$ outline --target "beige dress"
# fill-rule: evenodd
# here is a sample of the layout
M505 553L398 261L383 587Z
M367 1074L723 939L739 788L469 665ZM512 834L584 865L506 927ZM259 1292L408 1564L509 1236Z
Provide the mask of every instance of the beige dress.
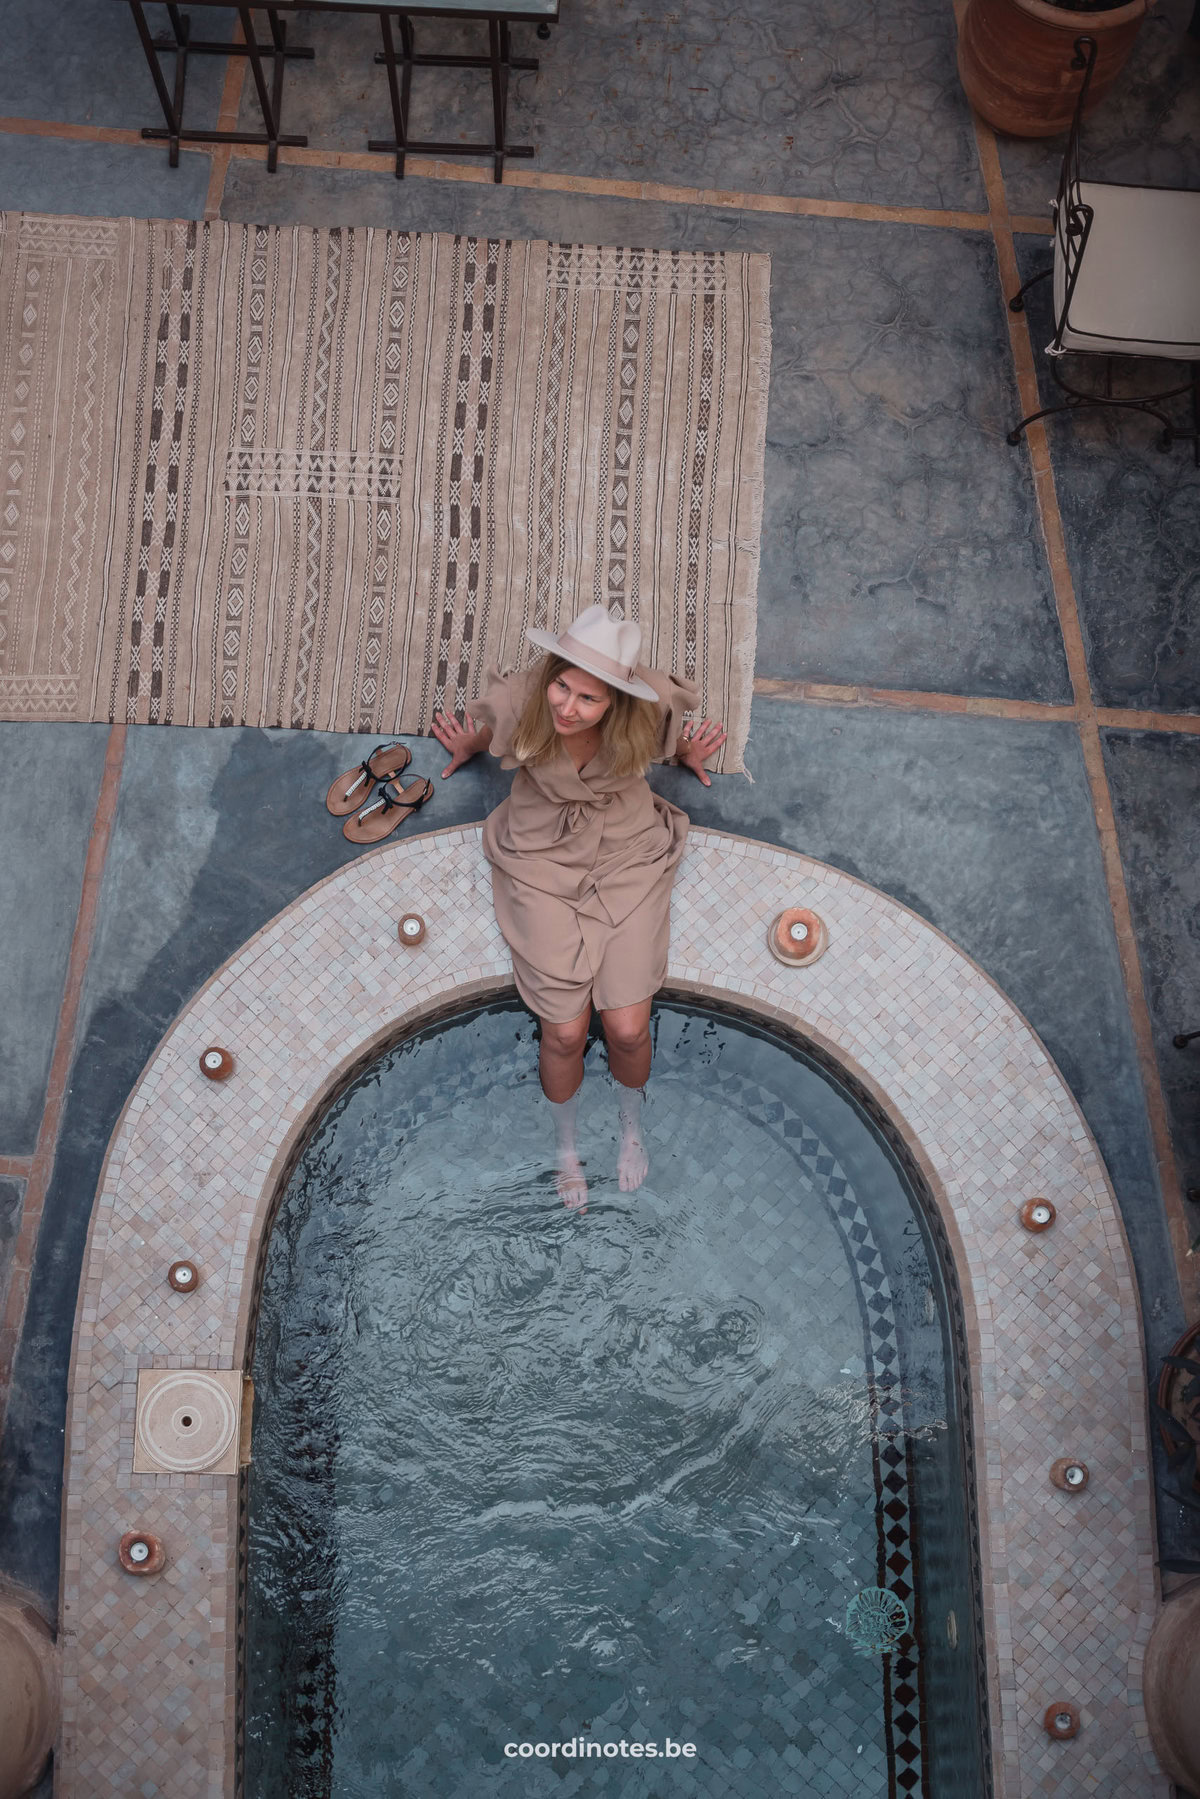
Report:
M486 819L482 847L491 865L496 916L512 954L517 987L525 1003L542 1018L560 1024L578 1017L591 1003L603 1011L635 1004L650 997L666 977L670 896L688 825L687 815L651 790L644 775L613 776L603 750L577 772L564 747L556 760L533 769L520 765L511 752L512 736L536 671L507 675L489 671L482 696L470 708L475 723L492 727L491 753L516 772L509 797ZM662 715L657 761L674 756L684 712L697 704L696 688L640 666L636 673L658 692Z

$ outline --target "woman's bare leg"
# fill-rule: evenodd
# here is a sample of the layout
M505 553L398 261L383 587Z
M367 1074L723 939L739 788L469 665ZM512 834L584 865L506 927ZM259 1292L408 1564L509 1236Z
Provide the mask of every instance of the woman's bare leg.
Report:
M583 1056L590 1016L590 1006L574 1020L562 1025L541 1019L541 1040L539 1056L539 1078L555 1119L558 1172L557 1189L565 1205L578 1210L586 1209L587 1188L577 1150L576 1127L578 1092L583 1076Z
M648 1157L641 1131L641 1115L645 1085L649 1075L652 1055L649 1027L652 1000L648 999L633 1006L602 1011L601 1018L609 1054L610 1069L618 1085L620 1140L618 1159L619 1184L622 1191L634 1191L642 1185L648 1172Z

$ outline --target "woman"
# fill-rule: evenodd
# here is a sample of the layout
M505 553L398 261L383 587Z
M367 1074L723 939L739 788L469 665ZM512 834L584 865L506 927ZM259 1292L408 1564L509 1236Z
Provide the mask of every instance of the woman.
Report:
M483 694L463 723L437 713L432 733L452 755L443 779L485 748L517 772L508 798L486 820L482 847L492 867L496 916L512 953L517 989L541 1022L539 1076L557 1123L559 1192L567 1206L583 1209L588 1193L576 1146L575 1117L591 1008L600 1012L612 1073L618 1085L621 1131L618 1167L620 1190L633 1192L646 1178L648 1160L640 1128L640 1108L651 1060L649 1023L652 995L666 977L670 894L687 829L687 815L650 790L645 777L649 762L673 757L709 786L703 762L723 745L727 735L716 721L682 724L682 715L697 699L695 686L638 666L642 634L636 623L612 621L603 605L593 605L559 635L529 629L528 640L549 652L536 667L509 676L490 670Z

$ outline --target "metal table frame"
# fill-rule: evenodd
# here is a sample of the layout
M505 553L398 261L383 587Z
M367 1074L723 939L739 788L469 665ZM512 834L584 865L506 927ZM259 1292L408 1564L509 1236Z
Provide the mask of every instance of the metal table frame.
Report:
M405 156L410 153L490 155L494 158L494 182L502 182L505 157L532 158L535 147L509 145L506 136L509 74L511 70L538 70L538 58L515 58L511 52L509 21L521 13L427 7L421 8L418 16L482 19L488 24L489 50L487 57L416 53L411 10L397 12L402 47L397 57L389 8L372 8L379 12L383 48L374 59L386 66L395 135L392 140L369 139L369 150L395 153L395 177L403 179ZM409 101L413 67L490 69L493 112L493 138L491 142L464 143L414 139L408 136ZM549 36L550 20L544 12L537 14L539 35Z
M300 134L283 135L280 130L285 61L290 58L313 59L313 49L287 45L285 21L279 19L275 4L266 8L271 34L271 45L261 44L255 35L251 6L237 6L244 43L192 40L190 19L173 0L167 0L166 9L173 36L154 36L146 19L143 0L128 0L166 121L165 127L142 127L143 139L168 141L170 167L178 167L180 142L268 145L267 170L276 171L279 145L305 147L308 136ZM188 58L195 54L243 55L249 58L265 129L260 133L186 128L183 119ZM176 58L173 91L168 87L159 52L173 52ZM264 57L272 59L272 78L268 89ZM200 4L216 4L218 0L192 0Z
M142 137L168 142L170 166L177 166L181 142L267 145L267 171L276 172L279 146L307 146L307 135L281 132L284 71L289 58L313 59L314 50L288 43L287 25L279 13L330 12L370 13L379 18L382 48L374 60L386 68L393 127L391 139L368 139L369 150L394 154L396 178L404 177L406 156L413 153L493 157L494 182L502 183L505 158L534 156L534 147L507 142L507 109L510 71L538 69L538 59L512 55L509 26L514 22L534 23L543 38L558 19L558 0L502 0L498 5L430 3L412 0L400 9L381 0L268 0L256 7L236 5L244 40L242 44L193 39L190 19L177 0L165 0L171 35L154 36L145 16L145 0L128 0L166 121L164 127L143 127ZM466 143L412 138L408 132L412 70L421 67L485 69L491 74L492 140ZM183 123L188 58L196 54L244 55L249 58L264 126L263 132L192 129ZM464 55L417 53L413 20L432 17L480 20L488 26L488 55ZM252 14L256 10L266 13L270 30L269 42L256 37ZM171 52L176 58L173 89L168 83L159 52ZM193 6L228 6L228 0L189 0ZM393 15L399 26L399 46L393 27Z

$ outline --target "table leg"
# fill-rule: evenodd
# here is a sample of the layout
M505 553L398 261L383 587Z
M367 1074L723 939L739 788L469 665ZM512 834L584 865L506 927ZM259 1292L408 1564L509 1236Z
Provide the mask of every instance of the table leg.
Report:
M286 22L280 19L277 10L268 6L267 11L274 51L274 63L272 87L272 101L277 127L281 127L284 72L287 53Z
M238 6L238 12L250 61L258 99L264 122L268 143L267 172L276 172L279 142L279 119L266 82L260 46L255 35L250 6ZM281 66L282 58L276 57L276 73Z
M261 53L269 48L255 39L249 6L237 6L246 41L240 44L200 40L192 36L190 16L173 0L167 0L166 8L172 36L154 37L149 29L142 0L128 0L166 122L164 127L142 127L143 138L168 142L170 167L178 167L180 143L231 144L267 144L269 169L276 169L279 144L302 146L307 143L306 135L280 135L284 60L295 57L311 59L314 54L312 47L293 47L286 42L286 28L277 16L278 7L268 4L264 8L271 23L274 58L272 91L267 93ZM266 133L189 129L184 127L184 101L189 57L198 54L215 54L224 57L247 55L252 62ZM158 53L166 49L176 55L174 94L168 86Z
M399 7L380 10L383 49L375 53L375 63L387 65L396 141L368 140L369 150L395 152L397 177L404 173L404 158L410 153L456 156L489 156L493 158L495 182L501 183L506 158L534 156L534 147L508 144L506 130L509 77L512 69L537 71L537 59L512 57L508 21L495 17L488 18L489 46L487 55L417 54L411 18ZM423 67L488 70L491 79L493 124L491 141L480 143L416 139L409 135L409 103L412 68ZM402 35L399 57L391 36L390 11L395 11ZM402 63L403 72L397 87L397 70Z
M504 56L508 49L508 38L507 22L492 18L488 20L493 109L494 183L501 184L503 179L507 91L507 68Z
M395 175L398 180L404 177L408 110L411 77L412 35L411 21L403 14L399 14L404 58L403 77L399 76L390 14L385 9L380 15L383 55L387 73L394 129ZM381 140L371 140L368 146L372 150L384 147Z
M178 167L180 135L182 128L182 109L183 83L179 65L186 53L180 48L177 53L175 92L174 98L167 86L158 55L158 49L146 21L142 0L130 0L131 10L143 47L166 122L169 148L169 166Z

